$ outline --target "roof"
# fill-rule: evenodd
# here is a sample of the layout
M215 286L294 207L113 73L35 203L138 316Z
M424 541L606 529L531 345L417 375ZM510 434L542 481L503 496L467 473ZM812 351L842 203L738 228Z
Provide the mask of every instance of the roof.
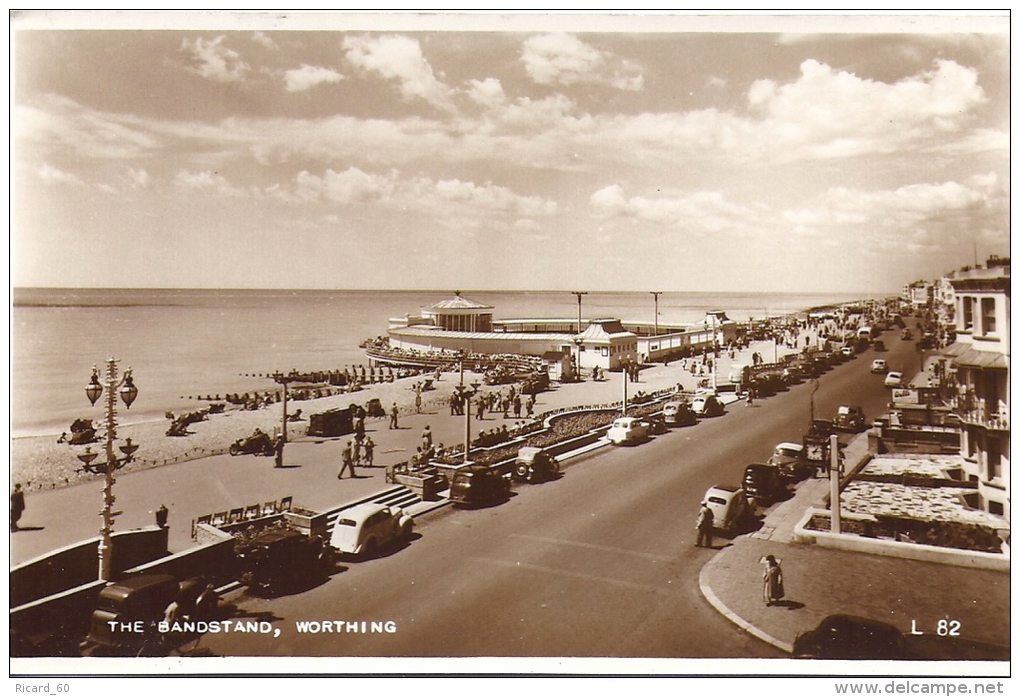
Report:
M381 510L387 507L380 503L370 502L366 502L341 511L339 515L341 518L345 518L357 521L362 521Z
M617 319L592 319L585 330L577 336L582 342L590 342L607 341L618 338L635 337L633 333L623 329L621 322Z
M952 363L968 367L1008 369L1008 362L1004 354L996 351L980 351L963 342L955 342L941 352L952 359Z
M427 310L468 310L473 309L480 310L493 309L493 306L488 305L467 299L457 294L455 297L445 300L440 301L428 307Z
M527 340L538 341L556 341L566 343L571 342L574 335L566 333L544 332L473 332L446 330L440 327L421 325L416 325L409 327L399 327L390 329L388 333L393 336L401 337L406 336L429 337L437 337L463 339L480 339L502 341L506 342Z

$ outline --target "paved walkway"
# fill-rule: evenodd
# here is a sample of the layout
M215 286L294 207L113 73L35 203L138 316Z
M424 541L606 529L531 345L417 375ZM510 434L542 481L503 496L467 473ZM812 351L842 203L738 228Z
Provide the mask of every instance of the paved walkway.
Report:
M753 635L789 653L797 636L815 628L823 618L833 614L853 614L893 624L902 632L923 631L927 638L935 638L940 620L959 620L961 640L1010 646L1010 574L824 548L795 542L792 531L809 507L827 508L828 479L819 478L802 481L794 497L774 507L757 533L715 543L721 551L703 567L700 577L701 591L708 601L730 620ZM763 600L762 559L772 553L782 564L786 597L784 603L767 607ZM866 435L852 440L846 451L848 462L856 462L866 447ZM967 655L971 649L958 647L947 652L958 658L988 657L985 653Z

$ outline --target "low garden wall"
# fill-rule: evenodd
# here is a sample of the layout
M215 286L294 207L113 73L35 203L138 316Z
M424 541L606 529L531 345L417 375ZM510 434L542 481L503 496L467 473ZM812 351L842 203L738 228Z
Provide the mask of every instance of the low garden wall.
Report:
M946 564L964 567L985 569L1010 573L1010 547L1005 541L1001 543L1001 553L983 552L869 537L845 533L838 534L823 530L810 529L811 520L817 517L831 520L831 511L810 507L794 529L795 538L800 542L817 544L823 547ZM861 526L871 523L877 525L873 517L849 514L841 517L841 522L856 523Z

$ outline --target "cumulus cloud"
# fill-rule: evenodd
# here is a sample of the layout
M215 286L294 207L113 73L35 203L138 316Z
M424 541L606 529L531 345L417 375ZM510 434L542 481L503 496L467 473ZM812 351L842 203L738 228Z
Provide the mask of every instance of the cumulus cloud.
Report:
M892 84L864 79L813 60L802 62L798 80L781 85L771 80L759 80L752 84L747 94L748 104L764 117L760 135L783 148L804 148L819 157L834 157L887 151L927 136L959 131L967 123L975 108L987 100L978 82L976 71L947 60L936 61L935 68Z
M285 71L284 76L287 91L292 92L305 91L321 84L334 84L339 82L344 78L338 71L328 68L304 64L299 68Z
M404 36L391 35L375 38L345 37L343 45L348 61L358 68L398 82L402 96L406 99L420 98L440 108L450 108L452 90L436 78L430 65L424 57L418 41Z
M500 106L506 102L506 96L499 80L494 78L487 78L484 80L470 80L469 86L468 96L477 103L489 108Z
M813 208L785 210L780 219L804 234L848 235L859 241L868 240L872 247L892 248L905 243L918 244L920 239L940 241L973 234L975 230L1000 228L1008 213L1009 195L999 184L997 176L990 173L971 176L965 182L919 183L888 190L868 191L838 187L829 188Z
M643 78L637 65L590 46L571 34L545 34L531 37L524 42L521 59L529 76L538 84L549 85L557 84L568 85L584 83L605 84L621 90L642 90Z
M369 174L355 167L351 167L341 173L328 168L321 176L302 171L296 177L293 195L303 201L321 200L341 205L347 205L355 203L376 200L391 194L394 188L394 175L385 175Z
M223 45L224 36L218 36L214 39L184 39L181 43L181 50L191 54L192 64L187 68L192 72L214 82L239 82L243 81L251 67L241 59L241 54Z

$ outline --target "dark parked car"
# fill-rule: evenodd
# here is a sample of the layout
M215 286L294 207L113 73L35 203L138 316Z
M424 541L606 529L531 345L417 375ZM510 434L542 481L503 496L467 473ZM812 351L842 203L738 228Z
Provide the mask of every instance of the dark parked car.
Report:
M850 432L861 432L867 428L864 412L862 408L858 406L840 406L833 422L836 429L841 431Z
M778 467L774 465L762 464L750 464L745 469L743 480L743 488L749 498L753 500L756 505L769 506L784 496L787 490L786 481Z
M336 564L332 548L317 536L307 536L297 530L286 528L276 528L258 534L253 538L238 544L237 557L241 567L240 581L257 590L275 590L291 582L306 579L311 575L326 576Z
M173 638L187 639L183 632L158 632L158 623L167 618L167 611L174 602L177 606L177 618L197 621L210 619L216 615L219 599L204 577L194 577L180 583L175 576L163 574L141 574L108 585L100 591L92 617L90 631L81 647L83 655L131 656L142 655L152 656L165 655L171 646ZM122 627L139 625L142 631L125 631Z
M456 472L450 486L450 499L455 505L466 506L482 505L494 503L501 503L509 499L511 484L509 479L501 475L496 471L483 466L471 466Z
M514 478L530 483L547 481L558 477L560 473L560 467L556 458L541 448L530 446L520 448L514 469Z
M678 426L689 426L697 423L697 417L690 407L690 405L683 401L676 400L665 403L663 410L663 417L666 424Z
M910 659L902 633L895 627L886 623L857 616L839 614L826 617L815 629L800 635L794 640L793 653L794 658L812 658L854 660L905 660Z

